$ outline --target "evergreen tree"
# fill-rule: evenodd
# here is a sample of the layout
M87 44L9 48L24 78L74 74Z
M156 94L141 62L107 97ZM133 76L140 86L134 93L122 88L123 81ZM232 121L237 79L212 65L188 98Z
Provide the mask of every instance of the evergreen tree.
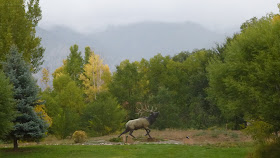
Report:
M18 147L18 140L26 140L33 141L33 140L37 141L46 135L45 134L48 124L38 116L34 110L34 107L39 104L39 100L38 95L39 90L36 84L36 82L31 73L29 65L23 60L21 52L20 54L16 47L12 46L9 54L7 57L7 62L3 64L5 74L9 77L10 81L14 86L14 98L16 102L17 115L14 121L14 127L10 134L11 137L14 141L14 149L16 150Z
M12 120L14 119L15 109L14 110L15 106L13 96L12 86L9 82L5 75L1 70L0 72L0 112L0 139L3 135L4 137L12 128Z

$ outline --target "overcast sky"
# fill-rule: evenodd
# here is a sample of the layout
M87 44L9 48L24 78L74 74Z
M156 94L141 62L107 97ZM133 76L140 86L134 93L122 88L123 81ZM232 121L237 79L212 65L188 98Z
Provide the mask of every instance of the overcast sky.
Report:
M38 25L46 29L55 26L66 26L82 33L95 32L104 30L109 26L116 26L148 21L171 22L193 22L198 23L213 30L222 32L229 29L238 28L245 21L255 16L260 17L272 12L274 13L278 13L277 3L279 3L279 0L40 0L43 18Z

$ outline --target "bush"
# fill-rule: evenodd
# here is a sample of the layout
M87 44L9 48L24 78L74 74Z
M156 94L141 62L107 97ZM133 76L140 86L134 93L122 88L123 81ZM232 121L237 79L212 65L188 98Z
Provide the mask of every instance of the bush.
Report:
M86 133L83 131L75 131L72 137L73 138L75 143L82 143L86 141L87 137Z
M111 133L113 133L124 128L124 124L123 121L126 115L126 113L117 102L116 98L114 98L108 94L104 92L105 93L100 93L97 97L97 101L96 99L93 103L89 103L85 109L82 116L82 125L83 129L87 132L89 136L96 136L107 135Z
M261 144L263 145L259 145L255 152L255 153L252 154L251 157L256 158L279 158L280 156L280 143L279 141L275 141L277 142L266 144L268 145Z
M122 137L118 137L116 138L112 138L108 140L111 142L122 142Z

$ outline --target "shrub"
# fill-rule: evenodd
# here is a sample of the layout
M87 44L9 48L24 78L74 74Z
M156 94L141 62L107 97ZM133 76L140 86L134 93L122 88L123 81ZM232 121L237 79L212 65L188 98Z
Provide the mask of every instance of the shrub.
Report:
M110 94L103 92L98 95L96 100L93 102L88 104L83 113L82 118L81 116L82 122L82 126L88 134L90 136L96 136L107 135L111 133L113 133L119 130L124 128L124 126L123 121L126 115L126 113L117 102L116 98L113 98Z
M276 142L265 144L260 144L256 150L255 153L253 153L251 157L254 158L264 158L262 157L269 158L279 158L280 156L280 141L276 141Z
M108 140L111 142L122 142L122 138L120 137L116 137L118 138L112 138Z
M73 138L75 143L82 143L86 141L87 137L86 133L83 131L75 131L72 137Z

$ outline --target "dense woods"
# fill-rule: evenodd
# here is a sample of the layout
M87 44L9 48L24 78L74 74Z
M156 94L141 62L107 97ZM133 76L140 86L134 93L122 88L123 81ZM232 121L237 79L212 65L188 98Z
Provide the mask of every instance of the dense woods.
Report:
M0 126L0 136L6 140L13 139L17 149L17 140L33 140L38 141L47 134L52 134L63 139L68 137L78 130L83 130L90 136L97 136L110 134L121 130L127 120L140 117L139 111L143 106L157 109L161 112L153 127L159 129L173 128L186 129L206 129L212 127L218 127L236 130L242 129L263 144L279 143L280 117L280 52L280 14L269 14L259 19L253 18L245 22L241 27L241 32L227 38L223 44L217 44L215 48L180 52L173 56L164 56L158 54L151 58L138 61L125 60L116 66L116 71L111 72L100 56L87 46L82 54L77 44L70 47L68 57L63 61L63 65L50 74L47 69L43 68L41 81L44 86L39 90L31 73L38 71L41 64L44 50L40 44L40 38L35 36L35 27L41 18L40 8L37 0L30 0L23 6L24 2L19 0L15 1L0 0L1 6L0 13L0 58L1 62L0 81ZM4 20L12 17L12 24ZM23 26L28 29L15 29ZM49 83L52 74L53 83ZM16 6L7 10L11 6Z

